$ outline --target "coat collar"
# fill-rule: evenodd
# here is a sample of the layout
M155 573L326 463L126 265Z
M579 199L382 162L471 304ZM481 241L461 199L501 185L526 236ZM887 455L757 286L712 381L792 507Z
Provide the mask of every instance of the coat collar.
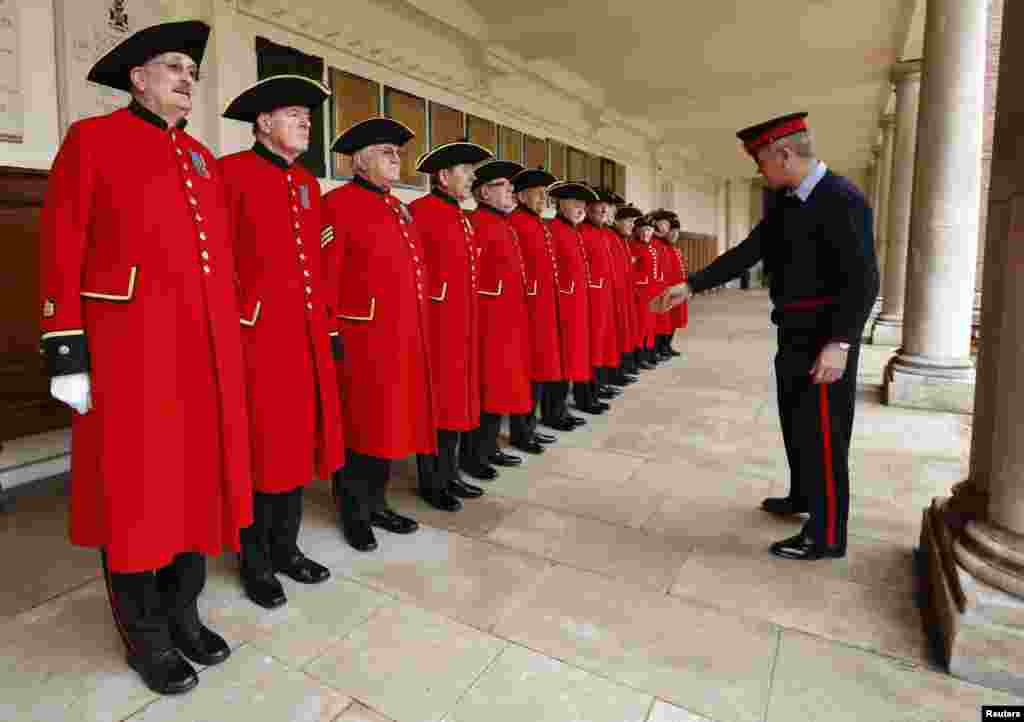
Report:
M431 189L431 195L435 196L440 199L456 207L461 209L461 205L457 199L440 188L435 187Z
M135 116L153 125L163 131L167 131L169 127L168 123L161 117L144 106L133 98L128 108ZM187 120L183 117L176 125L176 129L184 129L187 124Z
M272 151L259 141L256 141L252 147L253 152L279 168L283 170L288 170L291 164L286 160Z
M376 185L360 175L354 175L353 182L365 189L382 195L389 195L388 190Z

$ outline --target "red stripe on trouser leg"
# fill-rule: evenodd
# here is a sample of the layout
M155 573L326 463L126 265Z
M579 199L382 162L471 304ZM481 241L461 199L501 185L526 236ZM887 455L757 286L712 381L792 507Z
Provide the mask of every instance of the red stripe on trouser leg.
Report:
M112 615L117 629L125 645L129 652L134 652L134 647L129 637L121 620L117 596L114 592L112 586L111 572L109 570L105 551L101 551L101 557L104 575L104 579L111 607Z
M826 544L833 547L836 543L836 497L835 482L833 472L833 459L831 437L831 422L827 384L819 384L819 404L821 428L823 443L823 463L826 500Z

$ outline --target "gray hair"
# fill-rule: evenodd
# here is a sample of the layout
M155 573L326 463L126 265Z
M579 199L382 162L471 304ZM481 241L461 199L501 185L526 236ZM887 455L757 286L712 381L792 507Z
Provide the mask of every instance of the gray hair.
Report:
M790 148L796 156L805 159L810 159L814 158L813 143L809 131L800 131L800 132L786 136L777 140L772 143L772 148L776 150L785 147Z
M351 158L352 168L354 173L365 173L367 170L369 165L368 160L372 146L367 146L353 153Z

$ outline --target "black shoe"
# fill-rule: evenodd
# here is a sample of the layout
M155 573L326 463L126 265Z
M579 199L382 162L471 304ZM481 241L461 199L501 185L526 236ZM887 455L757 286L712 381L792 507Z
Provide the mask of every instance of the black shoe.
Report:
M409 534L415 532L419 527L418 523L413 519L398 514L392 510L385 508L385 509L371 512L371 525L379 527L396 534Z
M495 479L498 475L498 471L491 466L481 463L474 465L461 465L459 469L477 480L489 481Z
M613 399L620 395L621 391L614 390L610 387L605 386L598 389L597 394L598 398L603 399Z
M546 434L538 432L534 432L533 440L541 444L551 444L557 442L557 437L553 435Z
M273 570L278 573L283 573L295 581L304 584L313 584L320 583L331 577L330 570L326 567L310 559L300 552L296 551L291 557L275 561Z
M682 355L680 351L670 348L668 349L667 350L671 357L678 357Z
M823 544L819 544L803 532L795 536L772 544L770 548L771 553L782 558L798 560L815 560L827 558L840 558L845 556L845 549L836 546L832 547Z
M581 407L577 407L579 411L590 414L594 415L598 415L603 414L607 409L603 408L596 404Z
M648 361L644 360L645 361L639 361L637 365L640 370L650 370L656 368L656 365Z
M422 499L434 508L444 511L453 512L461 510L463 506L460 500L446 489L429 491L421 489L418 494Z
M548 420L542 419L539 423L550 428L561 431L571 431L575 429L577 425L567 419Z
M273 609L284 605L287 601L282 585L272 573L268 572L260 575L242 573L241 577L243 588L248 598L256 604L267 609Z
M528 440L520 440L512 441L511 446L526 453L535 454L540 454L544 452L544 447L534 439Z
M517 466L522 464L522 458L514 455L507 454L499 450L495 452L488 457L488 462L493 465L498 466L503 466L508 467Z
M570 414L565 418L576 427L587 425L587 421L581 417L574 416Z
M158 694L167 695L184 693L196 687L199 681L195 670L177 649L170 648L156 652L127 653L127 662L142 678L147 687Z
M450 480L448 487L449 493L457 497L469 499L470 498L480 498L484 493L482 488L459 479Z
M200 665L209 666L221 663L230 656L230 648L223 638L199 622L194 625L182 625L171 622L171 640L181 653L192 662Z
M809 510L806 502L799 501L788 496L786 497L780 497L766 498L762 503L761 508L765 511L773 514L784 515L792 515L804 513L808 513Z
M370 523L362 520L354 519L344 519L342 523L342 529L343 535L349 545L358 551L367 552L378 549L378 545Z

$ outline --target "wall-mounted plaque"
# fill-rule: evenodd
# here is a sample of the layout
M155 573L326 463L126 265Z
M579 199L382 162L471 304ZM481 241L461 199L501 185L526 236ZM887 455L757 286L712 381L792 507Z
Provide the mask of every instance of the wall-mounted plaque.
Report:
M126 93L88 82L86 77L93 64L109 50L135 31L168 20L167 0L55 0L56 49L58 74L60 130L63 135L72 122L87 117L105 114L127 105L129 99Z
M17 143L23 141L24 120L23 115L24 110L20 79L19 44L19 14L16 0L0 0L0 141Z

